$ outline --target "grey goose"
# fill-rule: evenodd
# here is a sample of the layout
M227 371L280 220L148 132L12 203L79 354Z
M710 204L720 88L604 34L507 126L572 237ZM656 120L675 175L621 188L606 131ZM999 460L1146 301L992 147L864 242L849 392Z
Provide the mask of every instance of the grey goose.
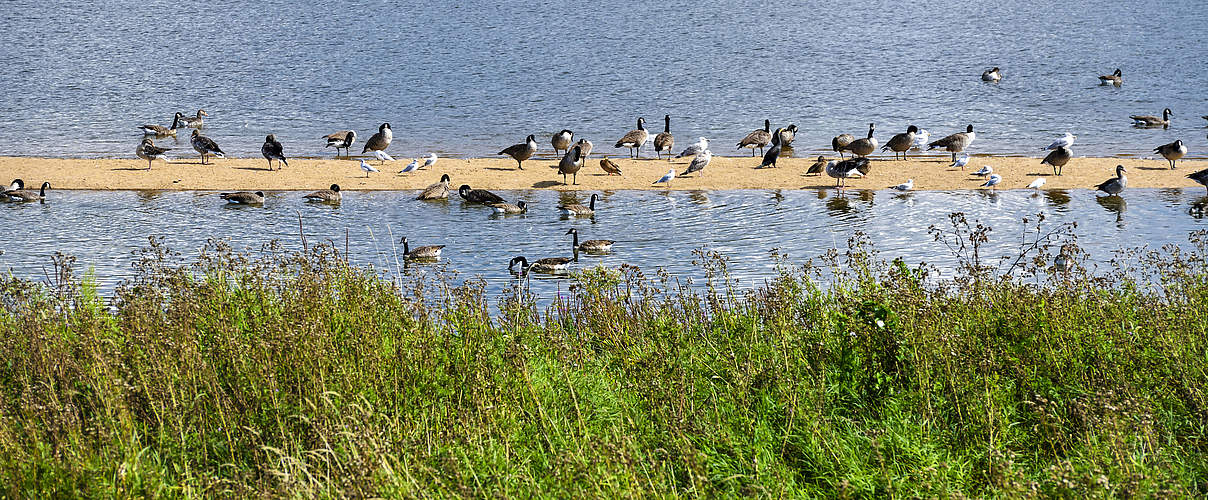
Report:
M585 206L581 204L571 204L559 205L556 207L562 215L571 216L589 216L595 214L595 205L599 195L594 193L590 197L589 204Z
M302 196L305 200L313 202L328 203L339 203L341 200L341 187L337 184L332 184L329 188L315 191Z
M523 256L518 256L512 259L508 267L510 272L519 263L519 272L523 274L529 271L547 273L551 273L566 270L571 262L571 258L561 257L543 258L531 263Z
M342 130L322 137L326 142L325 148L330 147L335 147L337 158L339 155L339 149L345 149L345 155L350 154L349 149L356 139L357 133L353 130Z
M1188 178L1204 186L1208 190L1208 169L1204 169L1193 173L1186 176Z
M665 124L664 131L656 135L653 144L657 155L661 160L661 154L664 153L668 154L668 162L671 158L672 149L674 145L674 138L670 130L670 115L664 115Z
M1124 173L1126 171L1124 165L1117 165L1116 170L1116 177L1110 179L1096 186L1097 190L1102 191L1110 195L1117 195L1125 189L1127 185L1127 179Z
M224 154L218 145L211 139L205 136L201 135L199 130L193 130L191 138L191 145L201 156L201 161L203 165L208 163L206 161L207 155L224 158Z
M1110 84L1118 86L1122 84L1122 76L1121 69L1117 68L1114 72L1108 75L1102 75L1098 77L1102 85Z
M614 174L618 175L622 175L622 170L618 165L607 158L602 158L600 161L600 165L601 169L605 171L610 176Z
M572 142L574 134L573 131L567 129L563 129L551 137L551 144L556 155L560 151L564 152L568 151Z
M16 189L4 191L2 196L8 201L18 202L45 201L46 190L51 188L50 182L43 182L39 190L25 189ZM18 184L20 180L14 181L14 186ZM20 186L23 188L24 184L20 182Z
M599 239L587 240L580 243L577 228L572 228L567 231L566 235L572 235L572 247L574 251L582 251L590 253L605 253L611 251L613 245L616 241Z
M259 205L264 203L264 193L261 191L252 192L240 191L241 192L220 193L220 198L227 201L229 204L252 205Z
M503 198L489 191L481 189L473 189L468 185L463 185L458 188L458 193L466 202L482 204L501 203L506 201Z
M438 182L427 187L417 196L417 200L428 200L447 199L450 191L450 176L447 174L443 174Z
M208 113L203 109L199 109L195 116L191 117L182 115L181 119L185 127L196 128L201 128L204 124L204 117L208 116Z
M771 137L770 120L765 119L764 125L763 129L757 129L749 133L741 140L736 145L738 149L746 147L751 149L751 156L755 156L754 149L758 147L763 155L764 149L771 141Z
M512 145L499 152L498 154L512 157L517 163L519 169L523 170L522 162L529 159L536 153L537 147L537 143L534 135L528 135L525 142Z
M873 136L875 129L875 124L870 123L867 137L854 140L845 145L841 149L851 152L857 156L864 157L874 152L878 146L878 142Z
M1154 149L1153 151L1161 155L1168 160L1170 167L1172 170L1176 168L1176 161L1186 155L1188 151L1188 149L1181 140L1176 140L1174 142L1162 145Z
M183 117L183 113L176 112L171 127L165 127L155 124L148 124L140 126L139 129L142 130L145 135L154 135L159 137L172 136L176 135L177 129L182 128L181 121Z
M845 180L850 177L862 176L867 175L870 170L869 160L866 158L853 158L837 162L831 159L827 164L825 170L828 175L836 179L836 187L842 189L845 185Z
M895 135L882 147L882 151L890 150L895 153L895 160L900 152L903 160L907 159L906 155L908 151L913 145L916 135L919 131L918 127L914 125L910 125L905 133L900 133Z
M581 168L583 164L580 160L581 154L581 149L579 145L575 145L566 153L560 161L557 172L563 176L563 184L566 185L566 175L572 175L573 183L577 186L577 173Z
M493 203L488 205L498 214L519 214L527 212L528 204L526 201L519 201L514 204L510 203Z
M1130 115L1130 119L1134 120L1134 126L1143 127L1148 127L1169 126L1170 121L1169 117L1173 115L1172 111L1168 108L1164 108L1161 118L1151 115Z
M405 259L418 260L434 260L439 258L442 250L447 245L437 245L421 246L412 250L409 246L408 238L404 236L400 241L404 248L404 255Z
M617 148L625 147L630 149L632 157L640 158L640 149L645 143L650 136L644 125L644 118L639 117L637 121L637 128L628 132L620 139L615 143L614 147Z
M1040 164L1047 164L1053 167L1054 175L1061 176L1063 167L1069 162L1073 155L1072 150L1065 146L1059 146L1046 155Z
M711 161L712 155L711 151L705 150L694 158L688 167L683 173L679 174L680 178L692 173L697 173L698 177L702 175L704 168L708 166Z
M951 153L953 162L957 161L957 153L963 152L976 138L976 134L971 124L967 126L966 132L955 133L928 144L928 150L942 148Z
M155 146L151 138L144 138L136 149L135 153L137 157L148 161L148 170L150 170L152 165L152 160L160 159L161 160L166 160L165 153L171 149Z
M269 170L272 170L272 162L276 159L280 164L277 169L281 169L280 165L289 166L283 152L283 146L276 138L274 134L270 134L266 136L264 144L262 145L261 152L268 162Z
M372 135L366 142L363 148L362 154L372 151L385 151L392 141L392 131L389 123L384 123L379 126L378 132Z

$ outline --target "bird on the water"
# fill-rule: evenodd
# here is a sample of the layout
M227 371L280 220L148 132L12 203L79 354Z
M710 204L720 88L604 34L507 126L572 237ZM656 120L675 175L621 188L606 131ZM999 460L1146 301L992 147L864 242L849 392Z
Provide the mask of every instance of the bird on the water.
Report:
M1127 185L1127 179L1125 175L1126 170L1123 165L1117 165L1116 170L1116 177L1107 180L1096 186L1096 189L1110 195L1117 195L1123 191Z
M417 197L418 200L428 200L447 199L450 189L450 176L447 174L442 174L440 181L425 188Z

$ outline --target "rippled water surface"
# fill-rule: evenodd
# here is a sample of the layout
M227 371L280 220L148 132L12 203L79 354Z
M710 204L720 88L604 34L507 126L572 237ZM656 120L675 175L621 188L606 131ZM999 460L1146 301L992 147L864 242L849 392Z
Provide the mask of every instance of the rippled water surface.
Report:
M716 140L719 153L768 118L779 126L792 121L801 127L797 150L823 147L838 132L862 133L869 122L877 122L881 142L913 122L940 137L974 123L980 134L973 153L1031 154L1065 130L1079 135L1078 155L1147 154L1153 147L1182 137L1194 154L1206 150L1202 115L1208 115L1204 52L1208 13L1201 2L879 1L853 3L696 1L587 4L576 2L175 2L78 2L21 0L6 3L0 38L6 71L0 72L0 140L4 154L52 156L130 156L140 136L135 127L145 123L169 124L174 111L210 111L207 131L230 155L255 156L266 133L276 133L292 156L323 155L319 136L344 128L356 128L363 140L382 122L392 122L396 139L390 150L396 157L415 157L433 150L443 155L488 156L533 132L546 149L550 133L568 127L601 145L609 145L643 116L657 129L668 112L681 145L702 134ZM1129 114L1159 114L1165 106L1176 111L1170 130L1131 129ZM1126 83L1121 88L1099 87L1096 76L1122 67ZM990 65L1004 68L1001 84L984 84L977 76Z

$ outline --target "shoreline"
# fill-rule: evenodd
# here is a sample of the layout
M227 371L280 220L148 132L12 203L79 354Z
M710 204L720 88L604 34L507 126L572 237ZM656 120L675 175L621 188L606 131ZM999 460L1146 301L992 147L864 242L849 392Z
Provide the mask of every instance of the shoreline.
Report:
M601 155L593 154L578 175L579 185L563 185L553 158L536 158L526 161L522 171L511 158L441 158L434 166L405 174L398 173L410 160L399 160L382 165L375 159L368 162L382 171L366 178L356 158L293 159L288 167L270 172L263 157L216 159L204 167L195 155L153 162L151 170L146 170L147 162L136 158L79 159L36 157L0 157L0 183L6 184L19 177L28 188L36 189L45 181L58 190L230 190L294 191L323 189L334 183L346 190L418 190L438 181L442 174L450 174L453 190L464 183L476 188L502 190L545 189L574 191L589 190L750 190L834 188L835 178L802 175L817 158L780 158L776 169L756 169L761 157L715 156L702 177L675 178L670 186L650 184L674 167L677 175L687 168L689 160L630 159L609 154L609 158L621 167L624 176L606 175L599 165ZM1003 178L998 190L1023 189L1039 176L1046 179L1045 189L1089 189L1114 176L1116 164L1126 165L1129 188L1203 188L1185 175L1208 167L1208 160L1179 160L1177 169L1171 170L1164 159L1135 159L1111 157L1072 158L1060 177L1053 176L1051 167L1039 164L1042 157L972 156L965 170L948 167L948 156L922 156L904 161L873 155L870 176L847 180L848 188L881 190L913 178L915 191L977 190L984 180L969 174L988 164Z

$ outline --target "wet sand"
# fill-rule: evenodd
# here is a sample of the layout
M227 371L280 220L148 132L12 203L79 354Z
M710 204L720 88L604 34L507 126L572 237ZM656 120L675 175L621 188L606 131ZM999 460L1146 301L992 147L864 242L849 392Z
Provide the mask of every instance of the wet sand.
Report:
M381 166L376 159L369 162L382 171L366 178L356 159L292 159L288 167L270 172L263 158L215 159L211 165L201 165L197 157L185 157L166 162L156 160L148 171L146 161L136 159L81 159L0 157L0 182L6 184L15 178L23 179L27 187L37 187L48 180L54 189L105 190L305 190L325 188L334 183L347 190L398 190L421 189L449 173L454 188L463 184L486 189L620 190L625 189L667 189L667 185L650 185L673 167L678 175L686 169L688 160L631 159L611 157L623 170L623 176L608 176L599 166L600 155L592 155L578 175L578 185L563 185L555 159L526 160L524 170L516 170L516 163L508 158L441 159L432 167L405 174L397 173L411 160L388 162ZM848 179L848 187L859 189L882 189L914 178L915 190L953 190L978 189L983 180L969 174L988 164L1004 178L997 189L1022 189L1039 176L1047 179L1044 189L1090 188L1113 176L1116 164L1126 165L1129 188L1200 187L1185 175L1208 167L1208 160L1182 160L1173 171L1164 159L1074 158L1065 168L1062 177L1053 176L1051 167L1039 164L1041 157L972 157L965 170L950 168L947 156L905 160L873 157L871 174L865 179ZM702 176L678 177L669 184L672 190L807 189L833 187L836 181L828 176L803 176L816 158L781 158L776 169L756 169L759 157L714 157Z

